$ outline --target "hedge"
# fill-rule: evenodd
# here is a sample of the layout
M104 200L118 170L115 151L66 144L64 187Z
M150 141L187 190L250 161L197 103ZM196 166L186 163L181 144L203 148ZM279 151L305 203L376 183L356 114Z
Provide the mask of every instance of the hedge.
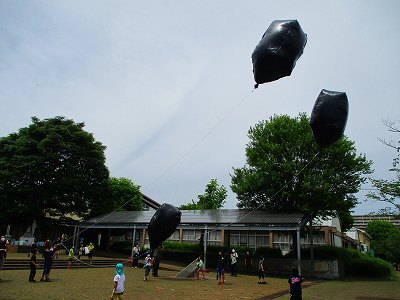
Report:
M364 276L383 277L390 277L393 273L393 268L389 263L381 259L371 257L354 249L343 248L332 246L319 246L314 248L314 259L336 259L344 262L346 275L347 274ZM309 259L311 250L308 248L301 250L301 257L304 259ZM292 250L284 257L297 257L297 253Z

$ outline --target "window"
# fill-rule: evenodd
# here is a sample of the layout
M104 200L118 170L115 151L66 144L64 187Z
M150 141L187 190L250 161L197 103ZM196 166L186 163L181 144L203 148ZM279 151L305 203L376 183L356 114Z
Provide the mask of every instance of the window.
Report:
M149 211L149 206L147 204L142 201L142 210L145 211Z
M290 251L290 247L292 243L292 237L290 233L286 232L275 232L273 236L273 242L274 248L279 248L283 251L281 252L286 252Z
M221 231L219 230L217 231L209 231L208 234L208 245L221 245Z
M313 232L313 243L316 247L317 246L325 245L325 236L324 232ZM304 237L301 237L301 245L303 248L307 248L310 247L309 233L307 232Z
M253 248L268 247L269 245L269 233L266 231L231 231L230 236L230 245L233 246L245 246Z
M168 239L168 241L180 241L180 231L178 228Z
M149 248L150 246L148 231L147 229L146 231L144 245L144 247Z
M182 234L182 241L184 242L195 243L199 243L201 236L201 230L191 229L183 229Z

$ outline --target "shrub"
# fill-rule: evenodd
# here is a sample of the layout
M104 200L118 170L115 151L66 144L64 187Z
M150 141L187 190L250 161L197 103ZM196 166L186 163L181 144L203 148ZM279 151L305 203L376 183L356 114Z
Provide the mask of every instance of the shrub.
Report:
M353 260L352 267L352 274L357 275L373 277L384 277L388 278L392 276L393 272L392 266L387 262L381 259L377 258L370 257L366 255L361 256L363 257L356 258Z
M282 253L281 249L277 248L265 247L259 247L261 248L257 248L254 254L256 257L259 256L263 255L266 258L272 258L270 257L278 258L283 256Z
M177 242L175 242L167 241L163 243L163 247L165 252L172 252L189 253L198 252L202 250L200 244Z
M319 246L314 248L314 259L333 259L340 260L344 262L346 274L379 277L389 277L392 273L392 268L390 264L383 260L371 257L354 249L343 248L332 246ZM310 248L301 249L301 255L303 259L310 259ZM297 253L292 250L284 257L297 257Z
M123 253L126 254L130 254L131 252L132 246L132 242L130 241L117 241L111 246L110 247L111 250L117 252Z

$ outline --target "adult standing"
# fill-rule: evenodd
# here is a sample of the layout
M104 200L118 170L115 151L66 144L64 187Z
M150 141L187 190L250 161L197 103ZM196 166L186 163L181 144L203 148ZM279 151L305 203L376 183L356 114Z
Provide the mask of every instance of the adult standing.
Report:
M133 249L132 266L132 268L136 268L138 267L138 263L140 254L140 246L137 244L136 243Z
M61 239L59 238L58 237L54 243L55 258L58 258L60 252L61 244Z
M78 255L78 259L80 259L80 256L86 254L84 253L85 249L84 242L84 238L82 237L81 236L79 243Z
M44 281L49 282L50 280L49 276L51 269L53 261L54 255L55 255L53 247L52 249L49 242L42 255L44 259L43 269L43 273L41 278L40 281Z
M1 236L0 241L0 270L1 270L3 266L7 256L7 252L8 244L9 244L8 240L6 240L4 236Z
M264 256L260 256L258 267L258 283L261 284L266 284L265 279L264 261ZM261 280L262 278L262 282Z
M247 252L246 250L245 259L245 269L247 274L251 273L252 259L252 253L249 249Z
M232 250L230 256L231 275L232 276L237 276L237 271L238 255L234 248Z
M152 275L155 277L159 277L158 272L161 259L163 250L162 244L161 246L157 247L154 252L154 259Z

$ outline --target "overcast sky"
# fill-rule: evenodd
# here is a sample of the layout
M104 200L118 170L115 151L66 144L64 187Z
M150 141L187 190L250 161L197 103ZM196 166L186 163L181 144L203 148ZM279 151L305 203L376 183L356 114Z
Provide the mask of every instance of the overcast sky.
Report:
M346 92L349 99L349 116L345 134L355 142L358 153L363 153L374 162L375 177L391 179L392 175L388 170L396 153L378 141L378 137L395 140L400 137L389 134L381 119L400 120L399 88L400 68L400 1L349 1L215 1L34 1L0 0L0 136L5 136L29 125L33 115L42 119L62 116L86 124L85 129L107 147L106 157L111 176L126 177L141 186L142 192L160 203L183 204L196 200L212 177L229 189L225 208L235 208L237 201L229 187L232 167L242 167L245 162L245 146L248 141L247 132L251 126L274 115L287 114L294 117L303 112L309 114L321 89ZM252 93L253 83L251 53L272 21L280 19L297 19L308 37L307 45L291 76L263 85ZM361 204L355 208L355 213L367 213L389 205L364 202L365 190L358 194Z

